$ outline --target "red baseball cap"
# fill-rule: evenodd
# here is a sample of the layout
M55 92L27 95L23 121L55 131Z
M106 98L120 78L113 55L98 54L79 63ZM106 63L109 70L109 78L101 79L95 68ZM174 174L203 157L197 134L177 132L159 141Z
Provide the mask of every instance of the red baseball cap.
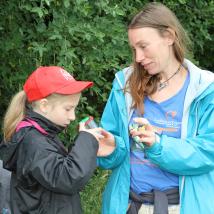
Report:
M56 93L66 95L75 94L80 92L87 88L91 87L93 84L93 82L83 81L76 81L71 74L66 71L62 68L57 66L43 66L38 68L29 76L24 85L23 88L27 96L29 102L30 102L44 98L53 93Z

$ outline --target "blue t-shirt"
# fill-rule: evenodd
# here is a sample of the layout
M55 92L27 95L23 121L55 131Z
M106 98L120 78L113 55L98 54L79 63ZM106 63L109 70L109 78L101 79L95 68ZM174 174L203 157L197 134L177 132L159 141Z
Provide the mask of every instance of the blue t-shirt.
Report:
M136 110L134 111L129 124L133 123L133 117L143 117L147 119L156 129L159 133L164 134L171 137L180 138L181 134L181 128L183 109L184 100L187 88L189 84L189 73L182 88L176 95L160 103L155 102L146 97L144 101L145 110L144 115L140 115ZM131 153L130 151L131 171L131 188L134 192L138 194L144 192L150 192L154 189L162 191L173 188L178 186L178 176L161 169L156 165L152 163L145 157L144 152L139 146L134 143L130 136Z

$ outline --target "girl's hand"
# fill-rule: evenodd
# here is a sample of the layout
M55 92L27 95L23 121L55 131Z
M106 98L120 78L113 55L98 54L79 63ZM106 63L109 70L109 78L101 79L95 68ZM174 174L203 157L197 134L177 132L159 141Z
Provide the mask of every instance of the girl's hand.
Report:
M99 127L100 128L86 129L85 127L85 123L79 123L79 131L85 131L91 134L97 139L99 146L97 154L97 156L102 157L110 155L114 150L115 148L115 142L114 137L111 133L106 131L103 129Z
M87 129L85 126L85 123L84 122L80 122L79 125L79 131L84 131L89 133L93 135L97 140L98 142L100 138L103 138L102 134L100 133L102 129L100 128Z
M141 118L139 117L137 118L133 118L134 122L140 125L145 127L145 129L142 129L138 131L136 130L131 130L130 133L132 136L133 137L137 136L139 137L139 141L146 145L146 146L151 147L156 141L156 137L155 130L149 122L145 118Z

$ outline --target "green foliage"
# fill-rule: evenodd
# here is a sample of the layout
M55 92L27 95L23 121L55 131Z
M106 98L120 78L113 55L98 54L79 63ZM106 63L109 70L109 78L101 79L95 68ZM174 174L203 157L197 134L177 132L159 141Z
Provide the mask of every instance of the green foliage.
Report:
M109 173L110 172L106 171L97 170L94 175L85 188L83 192L81 192L81 196L83 211L84 214L93 214L91 213L97 214L101 213L100 202L101 197L105 187L106 181L109 175Z
M83 93L76 117L80 119L89 114L94 116L98 122L104 106L111 88L111 83L114 77L114 73L131 63L131 53L128 45L126 28L129 21L133 15L142 8L143 4L150 1L142 0L101 0L97 1L83 0L33 0L29 1L25 0L1 0L0 18L0 36L1 40L0 47L0 107L0 118L2 118L10 99L17 91L22 89L23 83L28 75L37 67L41 65L60 65L73 74L77 80L94 80L94 87ZM188 32L190 37L193 42L193 55L194 61L202 67L212 70L214 50L212 33L214 24L213 22L214 0L181 0L177 1L171 0L163 0L162 2L171 8L175 13ZM85 213L97 213L100 209L101 191L106 180L107 172L98 171L87 187L82 195ZM69 145L75 136L77 123L75 123L62 137Z

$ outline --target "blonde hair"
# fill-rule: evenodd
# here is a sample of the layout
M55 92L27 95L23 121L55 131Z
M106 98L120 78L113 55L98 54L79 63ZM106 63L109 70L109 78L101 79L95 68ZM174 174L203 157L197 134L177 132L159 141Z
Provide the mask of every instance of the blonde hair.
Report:
M11 139L11 137L15 131L17 124L24 118L26 111L26 107L27 97L24 91L21 91L17 93L12 99L5 115L3 123L3 131L4 139L6 142Z
M19 122L23 120L26 114L27 106L32 109L35 110L38 108L39 104L39 100L34 101L30 103L27 101L27 97L25 92L23 91L21 91L17 93L12 99L5 115L3 125L3 133L5 142L8 142L11 138L14 133ZM43 97L46 99L51 103L53 108L55 107L54 103L61 102L69 96L70 95L65 95L54 93L46 97Z
M127 29L134 29L146 27L150 27L157 30L162 37L165 32L171 33L170 30L173 30L175 34L175 40L172 47L174 55L178 62L183 63L185 54L187 53L188 48L187 48L190 41L184 29L172 11L161 3L154 2L146 4L143 10L138 13L132 20ZM144 110L143 101L145 95L149 95L153 93L157 90L157 84L160 80L160 75L150 76L140 63L135 62L135 52L133 52L133 66L134 72L130 76L127 82L126 89L128 84L129 86L131 94L133 98L133 107L139 109L143 114Z

